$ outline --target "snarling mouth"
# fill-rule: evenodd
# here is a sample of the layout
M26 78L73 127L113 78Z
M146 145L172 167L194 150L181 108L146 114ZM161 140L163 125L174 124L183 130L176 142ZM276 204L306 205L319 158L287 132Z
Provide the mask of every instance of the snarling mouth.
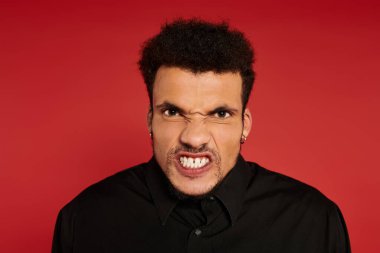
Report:
M195 157L197 158L185 156L180 156L179 160L181 164L184 168L191 169L198 169L203 167L207 165L210 161L210 159L209 158L205 156L201 157Z

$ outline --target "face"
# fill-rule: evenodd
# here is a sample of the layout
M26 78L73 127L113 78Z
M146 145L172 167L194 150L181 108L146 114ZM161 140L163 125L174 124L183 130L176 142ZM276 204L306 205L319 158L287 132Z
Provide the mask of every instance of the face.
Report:
M180 68L172 67L161 67L157 72L153 88L153 110L148 116L148 126L153 135L153 149L156 160L175 189L186 195L193 196L201 196L210 192L227 174L235 164L240 150L240 142L242 135L248 136L251 125L251 116L248 108L242 113L242 80L240 74L230 72L219 74L210 71L196 74Z

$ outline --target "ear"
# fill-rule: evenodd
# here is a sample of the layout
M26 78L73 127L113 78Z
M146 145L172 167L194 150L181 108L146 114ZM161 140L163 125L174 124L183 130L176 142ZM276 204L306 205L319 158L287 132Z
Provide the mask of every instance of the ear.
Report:
M247 138L251 130L252 124L252 116L249 109L247 108L246 108L243 115L243 130L242 134Z
M150 108L147 114L147 124L148 130L151 135L152 132L152 121L153 113L151 108Z

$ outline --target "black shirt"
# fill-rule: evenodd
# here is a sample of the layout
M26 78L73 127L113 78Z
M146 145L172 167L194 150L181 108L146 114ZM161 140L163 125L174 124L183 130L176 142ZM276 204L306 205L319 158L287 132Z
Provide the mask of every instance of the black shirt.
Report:
M265 169L254 163L247 163L240 155L235 166L216 189L211 196L198 200L179 200L170 193L165 176L154 159L146 163L118 173L89 187L68 204L60 212L56 224L52 253L106 253L147 252L229 253L233 252L242 253L248 252L263 253L350 253L349 239L341 212L335 204L314 188L288 177Z

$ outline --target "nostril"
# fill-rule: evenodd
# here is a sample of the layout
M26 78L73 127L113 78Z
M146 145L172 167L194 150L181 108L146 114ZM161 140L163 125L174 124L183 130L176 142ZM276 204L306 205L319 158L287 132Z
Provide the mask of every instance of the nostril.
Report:
M191 153L199 153L204 152L208 150L207 148L207 144L202 144L202 145L198 147L194 147L186 143L182 143L181 142L182 146L181 150L184 151Z
M187 150L190 152L194 153L201 152L205 149L208 143L208 140L203 139L195 137L196 138L192 137L193 138L181 138L180 141L181 145Z
M208 144L211 138L210 139L210 134L206 128L204 127L206 126L200 126L200 125L196 127L188 127L184 129L180 136L180 141L183 146L194 149L201 149Z

